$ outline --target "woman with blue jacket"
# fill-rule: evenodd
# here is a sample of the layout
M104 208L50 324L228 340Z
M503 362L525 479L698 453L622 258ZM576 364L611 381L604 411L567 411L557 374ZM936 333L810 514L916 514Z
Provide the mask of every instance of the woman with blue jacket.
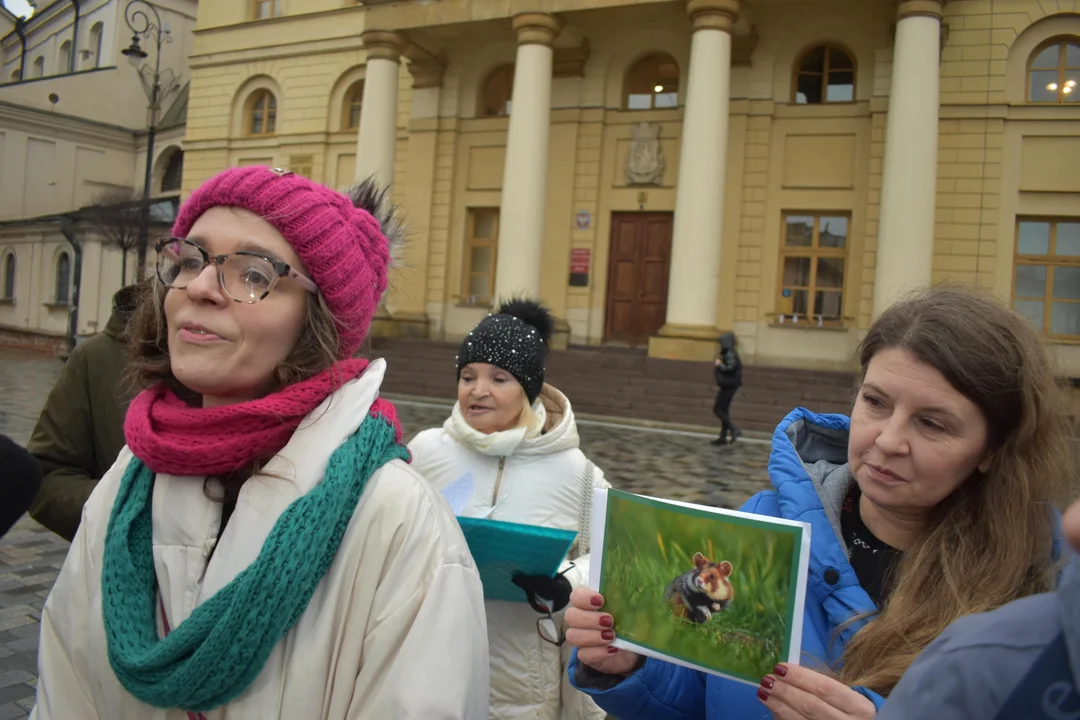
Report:
M1048 356L1025 321L993 300L963 289L936 288L890 307L871 327L860 349L861 383L850 418L795 409L777 428L768 470L775 489L755 495L742 509L752 513L808 522L812 527L801 665L779 665L756 688L612 647L619 620L602 611L604 598L586 587L575 590L566 614L567 641L576 647L568 672L574 685L592 696L599 706L623 720L779 718L871 719L916 656L954 619L1053 588L1055 581L1055 504L1063 496L1070 477L1069 428Z

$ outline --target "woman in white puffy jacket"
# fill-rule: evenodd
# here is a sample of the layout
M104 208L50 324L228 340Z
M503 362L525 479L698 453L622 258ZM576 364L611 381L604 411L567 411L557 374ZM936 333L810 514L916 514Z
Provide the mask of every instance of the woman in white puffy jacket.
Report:
M570 403L562 393L544 383L544 362L553 322L547 310L537 302L517 299L503 304L496 313L485 318L463 341L457 360L458 402L442 427L421 432L410 444L414 467L441 491L451 484L470 492L460 515L579 531L579 536L559 572L573 588L587 584L589 517L593 489L610 487L600 470L579 450L579 437ZM570 648L562 643L562 611L567 599L554 601L553 623L537 623L544 616L528 602L486 601L491 671L490 718L534 718L542 720L599 720L606 716L589 698L569 685L565 670ZM548 587L542 596L559 596L558 588Z

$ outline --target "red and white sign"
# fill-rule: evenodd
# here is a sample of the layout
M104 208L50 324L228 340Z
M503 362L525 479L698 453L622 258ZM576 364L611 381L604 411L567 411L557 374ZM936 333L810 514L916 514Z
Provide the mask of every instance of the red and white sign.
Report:
M570 252L570 274L588 274L590 271L591 257L591 250L586 248L573 248Z

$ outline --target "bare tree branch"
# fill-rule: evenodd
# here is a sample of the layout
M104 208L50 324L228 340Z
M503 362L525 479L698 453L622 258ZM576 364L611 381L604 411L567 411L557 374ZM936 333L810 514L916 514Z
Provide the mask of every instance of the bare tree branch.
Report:
M83 215L92 228L110 244L126 253L136 248L140 236L141 210L140 196L134 189L114 188L102 192L97 198L94 204L84 209Z

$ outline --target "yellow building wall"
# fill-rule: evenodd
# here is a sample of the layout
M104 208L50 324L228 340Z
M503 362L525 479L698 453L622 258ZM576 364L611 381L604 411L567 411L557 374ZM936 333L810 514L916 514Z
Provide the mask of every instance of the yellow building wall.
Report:
M934 280L957 280L989 289L1004 301L1011 302L1015 264L1015 235L1018 216L1080 217L1080 184L1076 170L1080 165L1080 107L1027 104L1027 62L1039 45L1056 37L1080 35L1080 3L1076 0L1038 1L976 0L946 4L944 21L948 26L947 42L942 52L941 93L941 118L934 268ZM1051 345L1063 375L1080 376L1080 344L1055 340Z
M736 35L757 34L756 46L733 69L717 324L739 333L750 362L846 369L871 319L892 64L893 6L887 2L780 6L756 15L751 7ZM1027 55L1039 43L1058 34L1080 34L1080 0L966 0L945 5L933 280L958 280L993 289L1004 301L1011 298L1016 215L1078 213L1072 144L1080 133L1076 108L1026 108L1023 98ZM680 66L680 102L684 102L690 42L690 23L678 7L659 6L647 12L639 7L571 14L558 46L575 48L588 39L588 57L580 73L554 77L541 289L545 300L568 323L572 343L603 342L612 212L674 211L683 110L622 111L625 72L637 58L651 51L669 52ZM286 17L255 23L243 21L246 3L221 2L200 7L186 148L184 193L227 165L262 161L284 166L307 155L315 179L340 188L352 181L356 133L340 130L341 102L347 87L363 76L364 53L358 40L367 16L360 8L331 8L312 1L299 16L296 0L287 0ZM439 87L414 90L406 64L401 73L394 200L404 205L411 241L392 276L387 311L429 337L455 339L467 333L489 308L467 306L463 285L468 210L500 206L507 118L476 118L477 95L489 70L514 60L515 46L507 19L438 29L437 49L448 62ZM846 326L837 330L779 323L780 256L786 212L850 212L843 310ZM803 50L825 41L846 48L857 62L855 102L801 107L792 102L793 68ZM658 186L628 187L622 173L633 123L659 124L667 171ZM271 138L242 138L240 117L244 99L259 86L278 94L278 134ZM590 286L568 287L570 249L591 250ZM1066 371L1080 374L1080 346L1056 345ZM1046 187L1024 186L1024 172L1040 163L1051 166L1036 173ZM394 6L379 6L380 19L394 18ZM574 225L579 211L590 215L588 228ZM402 5L403 22L416 20Z

